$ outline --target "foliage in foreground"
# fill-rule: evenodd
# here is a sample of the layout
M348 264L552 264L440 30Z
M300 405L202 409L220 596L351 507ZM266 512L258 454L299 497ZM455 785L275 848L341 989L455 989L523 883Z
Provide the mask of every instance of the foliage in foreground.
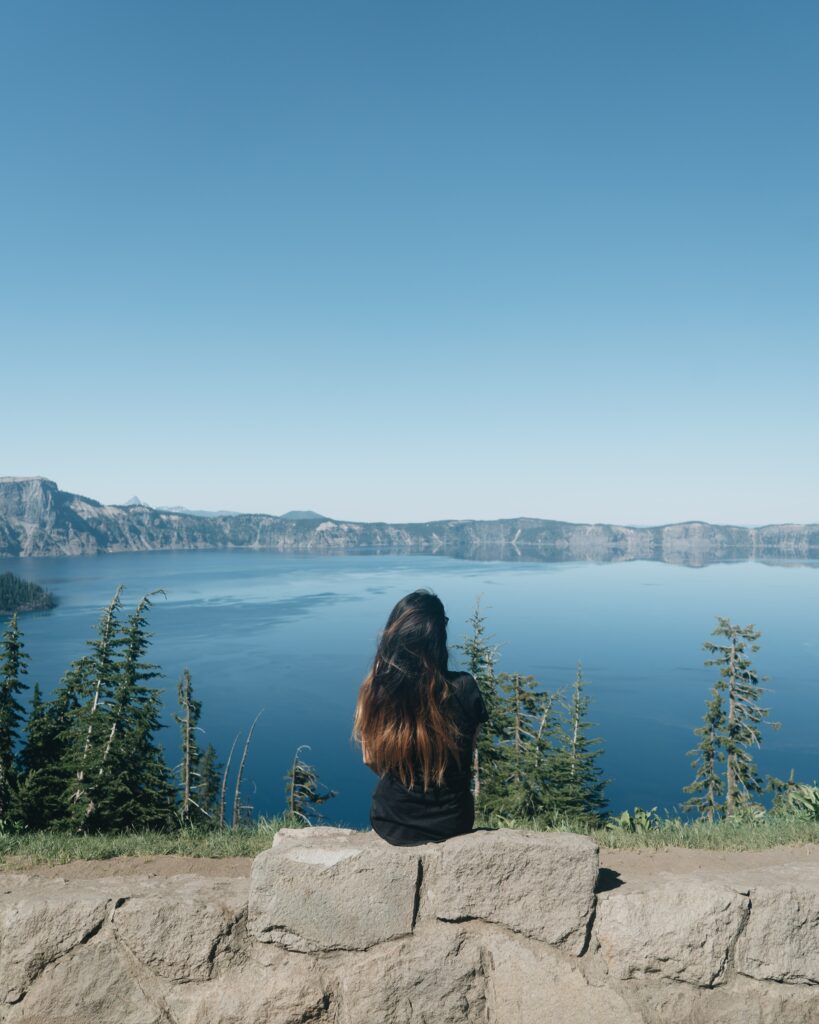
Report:
M684 790L692 795L682 809L693 810L711 821L720 816L730 817L750 807L770 786L759 774L751 753L762 741L761 727L770 712L759 704L763 680L755 670L750 656L759 650L758 640L762 634L751 625L742 627L723 617L718 617L718 624L711 635L725 640L724 644L706 641L704 648L711 656L704 665L719 668L719 675L712 688L701 727L694 730L701 741L690 753L696 778ZM777 723L766 723L777 728Z
M120 586L103 612L85 654L73 661L48 701L35 683L28 716L17 698L25 689L28 657L15 615L0 636L0 830L7 832L58 834L173 834L178 828L249 828L254 810L243 790L249 748L260 710L240 747L231 798L228 787L233 754L241 737L237 734L224 767L212 745L201 747L201 702L195 697L190 672L184 669L177 688L179 711L173 717L180 730L181 763L170 769L158 737L161 728L161 691L153 683L162 675L160 666L146 660L151 641L147 617L157 590L144 596L129 615L124 613ZM292 813L309 819L316 803L336 795L332 790L323 790L313 767L300 762L300 768L312 781L312 789L300 787L295 801L287 794Z
M474 798L477 815L502 815L527 819L544 815L561 815L589 826L601 822L606 805L605 786L599 763L604 751L601 738L589 735L592 725L587 718L591 701L584 691L587 683L578 664L572 686L550 691L531 675L495 671L499 649L487 631L479 601L468 623L471 629L457 649L462 652L466 669L475 677L489 717L477 736L472 768Z

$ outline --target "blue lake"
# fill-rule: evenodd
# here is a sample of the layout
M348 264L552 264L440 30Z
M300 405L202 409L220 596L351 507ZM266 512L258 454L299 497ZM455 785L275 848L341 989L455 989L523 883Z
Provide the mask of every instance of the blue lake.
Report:
M479 594L491 631L502 646L498 670L532 673L550 690L572 683L575 664L581 660L593 702L591 717L607 746L603 763L612 811L636 805L671 809L683 799L681 789L691 778L688 756L715 670L704 668L702 647L720 614L763 632L756 665L769 679L766 702L782 729L767 729L757 760L763 772L811 781L819 777L819 576L816 565L715 564L696 569L654 562L574 563L469 561L439 556L397 554L324 556L236 551L152 552L91 557L3 560L0 567L47 586L60 598L56 611L20 617L31 662L29 678L50 692L71 660L82 654L101 610L121 582L127 608L148 590L163 588L150 617L154 638L151 657L163 666L168 763L177 763L177 735L171 721L179 672L189 666L203 708L202 725L224 760L234 736L245 731L259 709L264 708L248 758L247 789L259 814L277 814L283 807L283 778L297 744L309 744L308 758L339 795L326 808L330 821L364 825L375 777L362 764L349 735L358 685L369 667L378 634L394 602L406 592L424 586L439 594L447 607L451 645L460 641Z

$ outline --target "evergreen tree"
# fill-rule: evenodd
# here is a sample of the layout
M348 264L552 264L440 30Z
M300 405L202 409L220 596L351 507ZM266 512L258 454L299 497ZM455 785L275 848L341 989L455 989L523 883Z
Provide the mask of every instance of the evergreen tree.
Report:
M588 734L593 724L586 720L591 700L583 691L587 683L582 674L582 666L578 664L571 692L564 706L563 736L550 760L549 777L555 809L571 817L599 821L608 803L604 793L607 782L602 779L598 762L604 751L600 737L591 738Z
M144 661L151 635L147 629L147 617L153 594L147 594L140 600L122 630L121 651L108 718L109 728L98 774L100 791L94 827L117 830L125 828L149 829L167 826L173 821L175 793L163 752L155 737L161 725L161 695L159 690L147 683L160 675L159 666Z
M719 765L724 761L724 752L720 743L724 728L724 714L722 694L716 685L712 690L711 700L706 701L706 711L703 717L703 725L693 731L700 739L698 745L687 753L692 759L691 765L695 772L694 780L683 791L692 795L682 806L683 811L695 811L700 816L713 822L721 813L721 798L724 792L724 784Z
M97 638L87 642L93 652L76 661L72 667L75 676L77 705L69 720L66 735L66 763L71 775L68 794L69 822L77 831L88 831L97 826L102 816L96 813L104 789L100 784L103 765L103 754L110 737L110 710L117 683L118 671L117 657L122 644L119 617L122 589L120 585L96 627Z
M195 789L197 785L200 754L196 733L200 728L198 724L201 712L201 702L194 700L191 673L186 667L181 675L177 689L180 713L173 716L180 727L182 759L178 768L180 779L180 804L179 813L183 825L190 824L197 806L195 798Z
M202 754L199 765L199 782L198 801L200 809L210 823L215 824L219 813L220 784L222 768L218 761L216 751L213 745L209 743Z
M66 824L79 831L120 830L128 828L161 828L171 823L173 813L174 792L162 751L154 739L160 726L160 690L146 684L159 675L158 667L143 660L151 639L146 627L151 594L143 597L124 625L120 620L122 587L118 588L96 627L97 637L89 642L92 652L74 662L56 698L65 700L64 730L59 738L63 746L62 768L68 776Z
M713 656L705 661L706 666L719 667L719 676L712 689L702 727L694 731L700 738L692 765L696 770L695 780L684 790L693 794L684 806L712 819L720 812L730 818L764 791L765 787L749 750L761 744L761 727L770 712L759 704L764 682L754 668L750 656L759 650L758 640L762 634L751 625L741 627L720 616L712 636L724 638L724 643L706 642L703 649ZM725 763L724 784L718 765ZM720 807L718 800L724 791L724 805Z
M73 664L62 678L51 702L43 701L39 688L35 685L30 713L26 723L24 744L20 756L20 762L24 773L18 796L19 812L23 825L32 830L66 827L69 816L66 796L73 774L68 745L72 722L79 705L78 694L84 685L81 681L87 672L84 658Z
M198 742L197 733L204 732L199 725L202 703L194 698L190 671L185 668L178 684L178 699L180 712L173 717L180 727L181 750L182 758L177 770L179 777L179 817L184 825L209 822L214 823L218 808L220 780L220 770L215 749L211 743L202 753Z
M528 675L500 673L497 677L499 699L493 724L497 742L497 772L493 774L493 787L485 791L484 807L487 812L523 816L538 815L554 805L554 795L549 780L549 765L555 749L554 745L558 729L554 695L540 689L536 679Z
M761 794L765 786L748 749L761 743L761 724L770 713L758 703L763 691L762 680L754 669L747 651L755 654L759 649L758 640L762 634L751 625L742 628L725 618L719 618L717 627L712 635L726 638L727 644L705 643L705 650L716 656L705 663L719 667L727 704L724 735L726 774L725 815L730 818L741 806L753 801L754 796Z
M0 642L0 823L11 824L18 781L16 758L16 747L24 711L16 696L26 687L22 677L27 673L26 664L29 655L25 654L21 631L13 614Z
M242 787L249 748L257 722L265 710L261 709L253 720L244 743L235 783L232 822L234 828L240 826L243 820L252 820L253 808L252 803L244 803L242 797Z
M55 725L50 705L43 700L39 684L34 684L29 714L25 724L23 746L20 754L21 782L17 796L18 815L22 823L30 830L41 830L49 827L55 819L62 816L63 808L62 792L66 779L55 780L53 770L61 758L61 752L56 741L58 730Z
M301 756L301 751L311 749L303 744L297 748L291 767L285 776L286 786L286 811L289 816L300 819L309 824L324 819L318 807L338 794L327 787L320 781L315 767L306 763Z
M471 629L460 644L454 646L463 653L466 670L475 678L488 714L488 721L479 730L473 756L472 774L473 778L473 791L476 808L484 810L500 786L498 776L500 757L498 746L501 728L501 699L498 692L495 666L498 656L498 646L493 643L493 637L487 633L479 597L472 615L467 621Z

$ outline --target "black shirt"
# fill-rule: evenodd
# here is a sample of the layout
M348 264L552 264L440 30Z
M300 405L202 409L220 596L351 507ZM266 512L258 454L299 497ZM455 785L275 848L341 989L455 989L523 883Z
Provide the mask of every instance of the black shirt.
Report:
M446 767L443 784L424 791L422 777L415 777L412 790L405 787L397 776L387 773L381 777L373 794L370 817L371 826L376 833L393 845L411 845L442 840L470 831L474 823L474 805L471 791L472 751L475 734L479 724L487 720L487 712L477 684L469 673L448 673L450 696L447 709L457 724L460 734L459 741L460 765L452 758Z

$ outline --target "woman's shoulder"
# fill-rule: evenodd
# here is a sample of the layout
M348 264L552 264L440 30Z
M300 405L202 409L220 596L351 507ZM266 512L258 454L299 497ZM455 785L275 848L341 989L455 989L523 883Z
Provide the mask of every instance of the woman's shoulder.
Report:
M451 691L466 712L478 722L486 721L487 714L480 689L474 677L468 672L448 672L448 680Z
M451 691L459 696L464 693L468 693L474 689L478 689L477 683L473 676L468 672L462 671L447 671L447 680Z

